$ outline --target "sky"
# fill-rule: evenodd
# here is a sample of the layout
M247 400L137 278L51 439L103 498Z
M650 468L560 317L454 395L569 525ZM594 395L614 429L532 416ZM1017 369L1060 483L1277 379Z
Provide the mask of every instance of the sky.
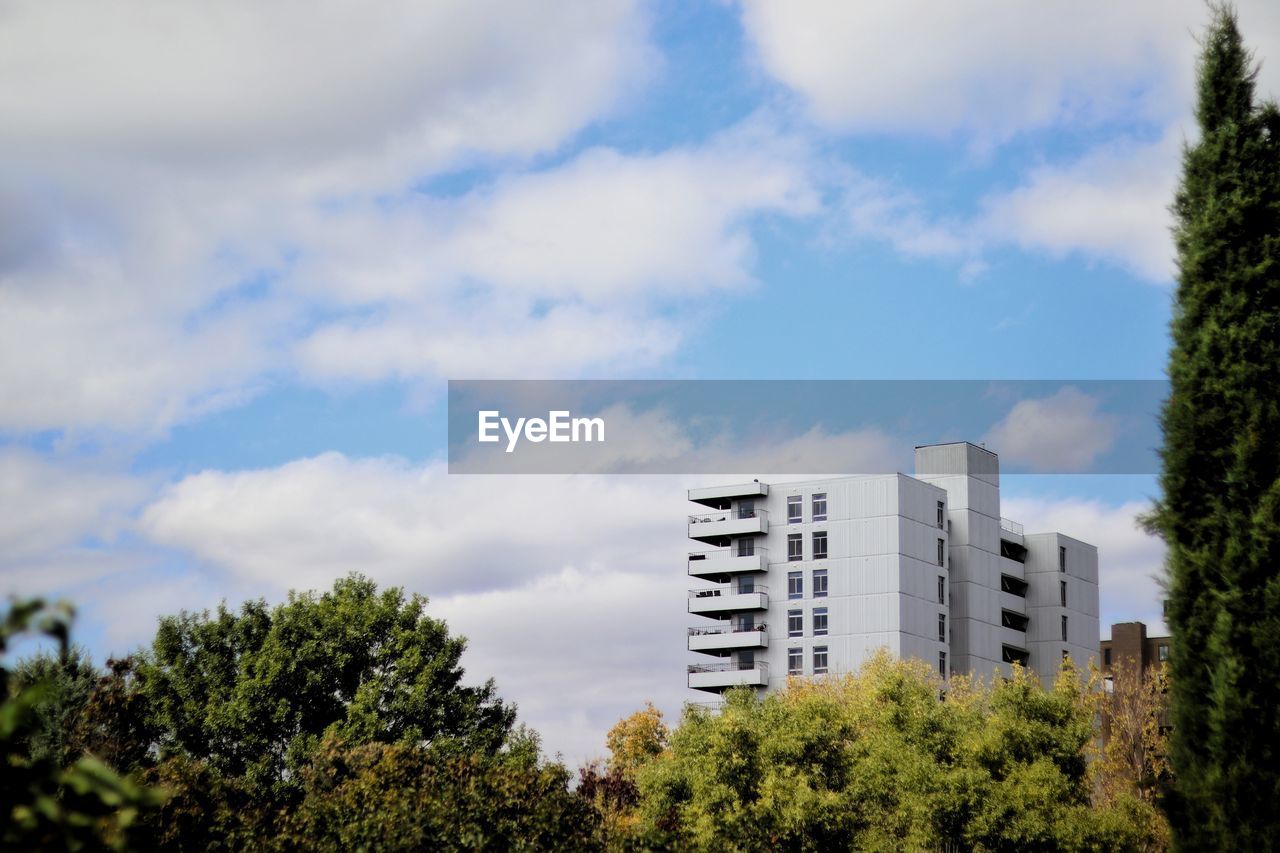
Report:
M481 0L368 4L253 0L92 3L10 0L0 3L0 575L4 592L67 597L79 607L75 635L98 658L128 652L151 637L158 615L325 587L352 570L430 596L429 611L469 638L468 679L492 678L553 751L574 763L603 753L607 727L648 700L674 715L686 699L684 490L706 478L638 475L449 475L446 463L447 379L1162 379L1174 274L1168 208L1191 121L1196 40L1209 12L1199 0L849 4L796 0L515 3ZM1159 632L1161 546L1133 524L1158 488L1151 474L1007 476L1002 513L1032 529L1059 530L1100 546L1102 623L1140 619ZM1065 423L1086 435L1097 407L1083 395L1018 401L986 434L994 451ZM1239 4L1242 32L1261 58L1260 91L1280 94L1280 6L1252 0ZM817 449L848 452L847 436L822 435Z

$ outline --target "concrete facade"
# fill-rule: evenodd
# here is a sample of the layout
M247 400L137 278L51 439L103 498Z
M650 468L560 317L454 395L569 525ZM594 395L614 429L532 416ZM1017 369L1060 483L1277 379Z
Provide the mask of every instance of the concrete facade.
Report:
M776 484L752 483L690 490L688 498L705 510L689 517L688 535L702 546L689 554L688 575L709 584L690 590L688 649L699 657L689 668L689 687L714 693L740 683L771 691L785 685L789 675L818 676L855 671L878 649L928 662L942 673L1008 674L1015 659L1051 680L1066 654L1081 665L1098 656L1097 551L1092 545L1055 533L1025 535L1019 525L1001 517L997 455L967 442L916 448L916 476L902 474L848 477Z

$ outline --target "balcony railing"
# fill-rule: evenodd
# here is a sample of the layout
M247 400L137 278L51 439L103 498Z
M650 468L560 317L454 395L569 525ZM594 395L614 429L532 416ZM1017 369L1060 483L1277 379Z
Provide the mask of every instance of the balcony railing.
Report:
M688 664L688 673L732 672L758 670L767 673L768 667L767 662L760 660L751 662L739 661L735 662L706 664Z
M727 547L702 551L689 552L688 559L690 563L701 561L737 558L749 558L761 555L767 556L768 551L764 547L753 547L751 551L743 553L737 547ZM754 546L754 540L746 539L741 541L751 542Z
M731 521L732 520L745 520L757 518L767 518L767 511L762 509L741 509L707 513L703 513L687 516L690 524Z
M1000 518L1000 525L1001 529L1019 536L1024 535L1024 528L1022 524L1007 518Z
M755 593L768 593L768 588L759 584L752 587L739 589L727 586L689 590L689 598L697 599L726 596L743 595Z
M763 623L747 627L731 625L727 626L697 626L688 628L688 636L699 636L753 632L751 631L763 632L767 632L767 625Z

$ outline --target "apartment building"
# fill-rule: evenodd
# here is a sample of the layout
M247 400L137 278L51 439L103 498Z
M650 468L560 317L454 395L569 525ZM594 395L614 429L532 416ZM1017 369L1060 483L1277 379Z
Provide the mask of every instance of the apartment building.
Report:
M688 555L688 576L705 584L689 591L688 649L700 658L688 667L688 687L715 694L738 684L769 691L783 686L789 676L818 676L856 671L878 648L931 663L944 678L953 672L1008 673L1016 660L1051 680L1066 655L1083 664L1098 654L1097 548L1059 533L1025 534L1019 524L1001 517L997 454L967 442L916 447L914 476L903 474L846 477L772 485L758 481L690 490L687 498L704 509L688 518L688 537L700 545Z

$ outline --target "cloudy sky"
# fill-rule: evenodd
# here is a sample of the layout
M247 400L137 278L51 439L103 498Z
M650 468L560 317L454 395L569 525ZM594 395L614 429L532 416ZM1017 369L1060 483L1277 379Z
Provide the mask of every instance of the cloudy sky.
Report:
M150 636L157 614L321 586L353 569L431 596L431 610L470 638L469 672L489 677L570 761L602 752L606 727L648 699L673 712L684 699L683 477L449 476L443 461L447 378L1159 379L1165 362L1171 281L1168 206L1188 121L1201 1L859 4L764 0L736 2L417 2L359 3L0 0L0 495L0 572L5 590L66 596L80 605L79 637L99 656L127 651ZM1034 529L1059 529L1101 546L1103 621L1140 618L1159 628L1159 546L1132 525L1156 487L1151 476L1010 477L1003 513ZM1070 447L1099 440L1085 394L1017 402L984 437L1015 456L1031 434L1056 424ZM1280 93L1280 7L1242 1L1241 28L1264 62L1260 88ZM817 435L818 446L855 453L857 437Z

